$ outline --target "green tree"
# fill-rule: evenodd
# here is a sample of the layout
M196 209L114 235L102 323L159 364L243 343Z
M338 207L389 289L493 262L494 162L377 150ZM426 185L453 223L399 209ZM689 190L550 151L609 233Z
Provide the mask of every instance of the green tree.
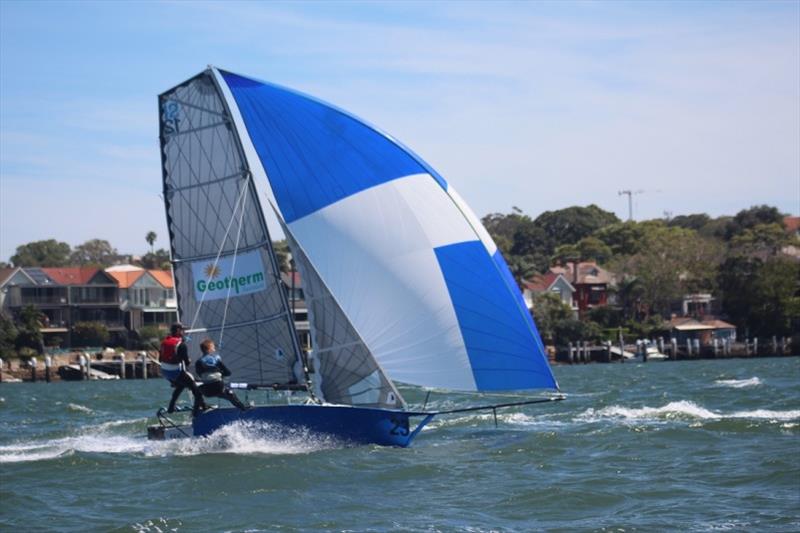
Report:
M53 239L45 240L28 243L17 247L16 252L10 259L14 266L21 267L60 267L68 264L71 251L70 246L66 243L57 241Z
M142 267L146 269L153 269L170 270L171 266L169 252L164 249L159 249L154 252L148 253L143 256L139 262Z
M679 215L671 219L667 222L668 226L673 227L679 227L687 229L692 229L699 232L704 227L712 220L705 212L700 214Z
M722 305L730 320L742 330L748 330L749 334L757 336L786 335L793 332L793 325L800 323L800 264L789 258L778 256L770 257L765 260L757 257L733 256L727 259L720 270L719 285L722 292Z
M275 241L272 243L278 265L281 272L288 273L290 270L289 257L290 253L287 241L285 240Z
M553 344L556 339L556 330L563 321L573 320L573 312L571 308L562 301L561 297L556 294L549 292L535 294L532 299L532 307L531 311L540 334L543 340L549 344Z
M551 255L556 245L561 244L574 244L602 228L620 222L616 215L593 204L586 207L575 206L559 210L542 213L534 220L535 224L542 228L549 244L547 255Z
M777 254L783 247L793 242L792 236L787 234L782 224L770 223L772 224L758 224L750 228L745 229L740 233L733 236L730 242L731 253L747 255L760 255L764 256Z
M19 313L17 321L17 336L15 342L17 349L27 348L34 350L38 353L42 353L43 349L43 337L41 331L42 314L36 307L29 305L22 308Z
M14 322L7 316L4 313L0 312L0 357L7 359L16 355L15 349L18 332Z
M562 346L570 342L587 341L594 341L602 339L602 333L600 327L594 322L587 320L568 319L556 323L554 327L555 343Z
M154 242L155 242L157 238L157 234L153 231L148 231L145 237L146 242L150 245L150 254L154 253Z
M741 211L731 220L726 229L725 239L729 240L742 233L746 230L762 224L777 224L782 225L784 216L777 208L765 205L759 205Z
M76 246L72 253L70 258L73 263L84 266L87 265L92 265L100 267L104 267L111 266L117 258L118 254L116 249L112 247L108 241L100 239L92 239L80 245Z
M76 322L72 329L72 344L78 346L102 346L109 340L110 336L107 326L100 322Z
M668 314L672 302L681 298L683 294L700 291L709 291L713 289L719 264L722 259L723 253L721 246L701 237L693 230L675 227L668 227L661 224L647 227L639 252L620 261L616 269L625 276L634 278L638 281L641 299L646 304L643 310L646 318L650 313Z

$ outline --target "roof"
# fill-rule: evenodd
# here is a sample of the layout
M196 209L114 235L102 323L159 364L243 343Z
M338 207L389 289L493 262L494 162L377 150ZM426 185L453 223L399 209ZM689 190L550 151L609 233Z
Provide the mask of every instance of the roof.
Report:
M569 288L573 291L575 290L566 278L562 274L554 272L552 270L542 274L537 274L529 280L522 280L523 286L533 292L544 292L549 291L559 278L562 278Z
M90 281L101 270L95 267L61 267L59 268L42 268L40 269L56 283L62 285L87 285Z
M800 216L786 216L783 220L783 224L787 231L792 232L796 232L800 231Z
M721 320L715 319L709 319L704 321L703 319L702 324L711 326L715 329L734 329L737 327L734 325Z
M119 288L129 288L140 278L144 275L145 270L132 271L134 270L120 271L112 271L106 270L107 274L116 280Z
M718 329L735 329L736 326L718 319L706 319L701 322L691 317L676 317L669 321L670 327L679 331L715 330Z
M147 270L160 284L166 288L174 288L174 281L173 276L171 271L161 270Z
M284 284L288 287L292 287L292 274L290 273L281 272L281 278ZM294 271L294 285L297 289L302 286L300 274L298 271Z
M7 280L11 278L14 273L17 269L15 266L11 268L0 268L0 285L3 285Z
M578 263L577 278L574 274L574 267L575 263L568 263L564 266L556 266L551 268L550 271L564 276L569 283L576 284L610 284L614 282L614 275L610 272L597 265L596 262L582 262Z

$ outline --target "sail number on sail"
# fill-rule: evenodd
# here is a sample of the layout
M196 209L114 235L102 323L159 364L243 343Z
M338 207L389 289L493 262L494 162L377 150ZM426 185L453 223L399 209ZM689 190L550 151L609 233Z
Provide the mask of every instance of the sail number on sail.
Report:
M220 257L218 261L210 260L192 262L192 270L195 282L195 296L198 301L202 299L211 300L250 294L267 289L263 263L258 250L236 256Z

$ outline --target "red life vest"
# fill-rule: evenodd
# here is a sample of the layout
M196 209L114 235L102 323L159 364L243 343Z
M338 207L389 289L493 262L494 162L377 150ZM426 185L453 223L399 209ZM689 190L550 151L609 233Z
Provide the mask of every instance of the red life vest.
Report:
M176 364L180 363L177 352L178 352L178 347L182 341L182 337L178 336L167 336L162 342L160 348L160 363Z

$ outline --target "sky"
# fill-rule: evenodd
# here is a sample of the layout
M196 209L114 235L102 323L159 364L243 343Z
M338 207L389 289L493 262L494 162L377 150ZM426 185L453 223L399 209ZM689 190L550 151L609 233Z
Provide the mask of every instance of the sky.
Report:
M155 246L167 248L158 141L157 95L211 65L294 88L346 109L394 136L422 157L459 191L479 217L492 212L509 213L514 205L534 218L545 211L592 203L627 219L629 206L619 190L634 190L633 217L638 220L701 212L728 216L753 205L770 204L789 214L800 215L800 1L746 2L223 2L32 2L0 0L0 261L7 261L21 243L53 238L75 246L93 238L106 239L122 253L144 254L149 248L144 235L152 229L159 235Z

